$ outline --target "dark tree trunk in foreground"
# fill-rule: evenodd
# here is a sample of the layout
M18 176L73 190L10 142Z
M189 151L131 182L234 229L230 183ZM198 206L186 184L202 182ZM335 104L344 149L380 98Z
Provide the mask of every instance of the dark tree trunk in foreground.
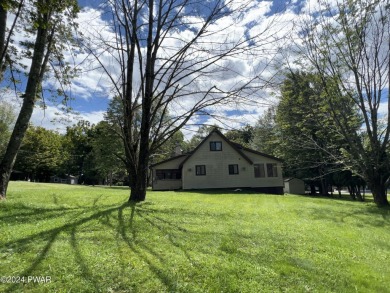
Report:
M30 72L29 72L27 84L22 106L4 156L0 164L0 197L5 199L12 169L22 142L29 124L36 100L42 77L42 73L46 66L44 63L48 32L47 28L39 27L37 30L37 34L35 43ZM48 20L49 15L44 16L44 20Z
M3 54L3 52L5 48L5 42L6 28L7 16L7 12L2 5L3 0L0 0L0 72L2 71L3 61L3 56L6 54Z
M389 206L389 202L387 196L387 186L386 181L388 177L384 174L380 174L380 172L376 172L374 170L371 174L367 174L367 176L366 177L370 188L373 195L374 201L377 205L382 207L385 206Z
M125 151L125 164L129 174L131 191L129 201L145 201L148 178L150 157L158 152L164 144L194 116L205 115L205 109L222 104L238 105L241 100L246 102L257 96L256 92L259 88L259 73L253 71L246 76L237 74L229 65L233 57L238 56L250 64L262 45L268 45L275 40L275 36L268 33L269 27L263 27L260 22L255 21L251 24L251 28L259 27L249 34L250 39L241 35L220 33L231 28L227 23L217 29L214 25L216 21L226 17L240 22L242 14L246 13L250 0L240 1L238 5L234 0L223 1L173 0L141 0L129 1L111 0L107 8L113 17L110 27L115 35L115 41L104 39L104 35L96 30L96 38L85 39L88 52L93 55L112 83L116 96L121 102L123 115L117 123L120 127ZM211 80L229 73L231 81L217 86ZM105 48L114 61L106 64L100 48ZM111 66L115 63L120 72L120 77L112 73ZM253 94L249 95L246 89L250 89ZM253 99L254 103L258 103L258 98Z

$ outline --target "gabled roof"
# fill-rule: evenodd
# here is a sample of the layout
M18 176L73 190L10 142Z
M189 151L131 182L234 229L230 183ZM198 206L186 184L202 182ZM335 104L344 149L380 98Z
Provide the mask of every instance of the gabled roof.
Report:
M187 154L178 155L167 159L151 165L150 166L149 168L151 168L161 164L166 163L179 158L182 157L186 157L190 156L191 153L187 153Z
M161 164L177 159L181 157L185 157L183 161L181 162L180 167L181 169L184 164L207 140L211 135L215 133L218 135L229 145L242 157L250 164L253 164L253 162L243 151L243 150L255 154L260 155L264 157L276 160L282 162L282 160L273 156L262 153L245 147L237 143L232 142L224 135L217 129L214 129L203 140L192 152L173 157L163 161L154 164L149 167L151 168Z
M258 151L247 148L242 146L238 144L237 144L238 146L236 147L241 148L244 150L255 154L260 155L264 157L276 160L280 162L283 162L283 160L278 158L271 155L266 154Z
M239 154L245 159L248 163L253 164L252 160L247 156L232 142L225 137L218 129L214 129L214 130L210 132L208 136L195 148L191 155L186 158L180 165L181 168L185 162L205 143L210 136L214 133L218 134L223 140L227 143Z

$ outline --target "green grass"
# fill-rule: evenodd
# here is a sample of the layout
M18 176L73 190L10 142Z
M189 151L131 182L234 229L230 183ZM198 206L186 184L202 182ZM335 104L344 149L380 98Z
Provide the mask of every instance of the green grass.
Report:
M390 292L390 209L377 209L373 204L331 199L288 195L282 196L247 193L149 192L145 202L134 205L126 204L129 191L124 188L108 188L16 182L11 182L7 200L0 203L0 276L49 276L52 280L48 283L0 284L0 292Z

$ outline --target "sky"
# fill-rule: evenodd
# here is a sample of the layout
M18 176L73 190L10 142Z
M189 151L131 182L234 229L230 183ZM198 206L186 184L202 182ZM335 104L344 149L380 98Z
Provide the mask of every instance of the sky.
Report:
M64 132L67 126L76 123L78 119L88 120L92 123L96 123L102 120L112 94L107 78L102 72L90 70L94 65L83 63L83 53L75 59L82 72L73 81L70 91L73 98L69 103L76 113L60 115L60 101L52 103L46 98L46 109L36 107L31 120L32 124L59 131ZM224 106L211 110L218 116L224 118L216 121L204 117L190 121L194 124L206 123L219 125L223 128L237 128L246 124L254 125L259 117L272 102L272 90L267 89L261 92L263 102L258 104L241 106L240 105ZM290 29L288 24L301 5L299 1L292 1L277 0L273 1L252 1L257 4L252 6L242 18L254 20L261 19L260 24L265 24L278 15L278 23L273 32L281 36ZM81 8L78 18L79 28L84 34L99 33L109 36L110 32L107 27L107 21L103 11L99 9L100 0L80 0L79 4ZM3 83L0 92L0 99L12 103L16 110L20 105L22 100L18 97L19 93L10 88L5 87ZM236 67L230 72L238 72L248 70L249 66L245 61L229 62L229 66ZM265 56L264 62L258 60L259 68L265 76L272 76L273 70L269 68L264 69L264 64L270 63L270 56ZM231 34L240 34L249 22L242 21L229 28ZM191 136L198 126L188 126L186 134L187 138ZM55 86L54 80L46 81L44 86ZM235 82L235 77L229 77L230 82ZM69 54L67 58L75 58ZM222 21L221 26L227 26ZM232 19L225 19L226 23ZM12 17L7 22L11 23Z
M222 38L228 36L233 39L242 35L252 36L272 23L266 33L261 45L262 54L258 55L256 59L244 58L229 59L224 65L228 70L221 76L216 75L207 82L216 84L226 89L246 78L246 74L257 70L262 79L276 81L275 76L284 62L295 56L290 50L292 40L294 39L293 24L299 13L315 6L317 1L313 0L304 1L300 0L275 0L273 1L254 1L244 13L236 19L227 17L215 23L212 28L216 30L223 28L222 32L216 36ZM113 95L112 88L106 75L100 70L91 70L96 68L96 64L86 61L86 54L81 53L75 56L65 51L65 57L75 62L82 72L73 81L69 92L73 98L69 103L76 113L72 113L65 115L59 115L60 102L51 102L47 99L46 110L36 107L31 120L34 125L64 132L67 126L77 123L79 119L87 120L92 123L97 123L102 120L109 102ZM269 106L276 103L277 86L271 86L255 91L247 104L237 104L221 105L209 110L220 118L216 120L206 117L192 119L189 126L185 127L184 132L188 140L198 128L197 123L216 124L225 129L235 129L247 124L254 125L259 118ZM108 39L113 36L108 24L108 19L103 10L99 9L100 0L79 0L81 10L78 17L79 28L85 36L92 36L98 34ZM20 106L21 100L12 88L8 89L3 86L0 90L0 99L12 103L16 109ZM180 31L177 36L184 39L192 31ZM55 82L51 79L44 82L46 87L55 86ZM106 62L114 62L109 57L103 54ZM111 70L115 73L115 64L111 63ZM192 101L185 101L182 103L190 105ZM269 42L271 38L276 41ZM238 0L234 3L238 3L242 0ZM174 43L166 45L174 46Z

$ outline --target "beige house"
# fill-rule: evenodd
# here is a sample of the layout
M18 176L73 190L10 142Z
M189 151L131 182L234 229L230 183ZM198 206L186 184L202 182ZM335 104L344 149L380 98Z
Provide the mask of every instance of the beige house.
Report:
M152 186L153 190L200 189L223 188L252 188L262 192L283 194L282 164L280 159L241 146L228 140L219 130L213 130L191 153L187 154L179 155L151 166L152 172Z

